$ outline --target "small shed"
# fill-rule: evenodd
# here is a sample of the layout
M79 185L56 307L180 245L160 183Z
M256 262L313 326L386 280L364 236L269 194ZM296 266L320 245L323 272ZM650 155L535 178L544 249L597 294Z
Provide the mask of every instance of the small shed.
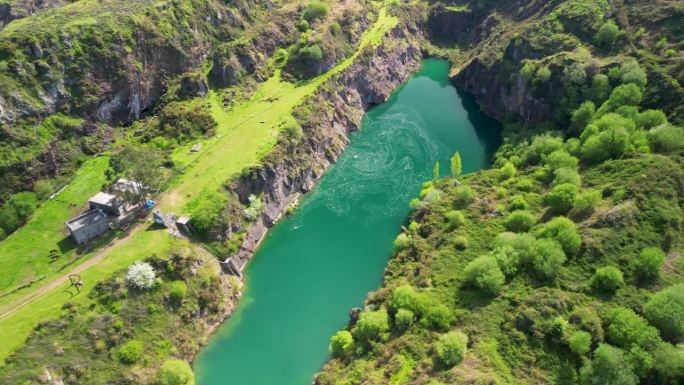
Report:
M190 152L194 152L192 153L199 152L201 150L202 146L201 144L196 144L191 147Z
M96 237L105 233L110 230L108 218L107 214L100 209L95 208L65 222L71 236L76 243L80 245Z
M176 224L177 228L181 230L187 234L191 234L195 233L195 230L190 222L191 218L188 216L182 216L177 219Z
M117 216L117 217L121 215L125 212L125 206L122 200L115 196L104 192L100 192L88 200L90 209L93 210L99 209L108 215Z

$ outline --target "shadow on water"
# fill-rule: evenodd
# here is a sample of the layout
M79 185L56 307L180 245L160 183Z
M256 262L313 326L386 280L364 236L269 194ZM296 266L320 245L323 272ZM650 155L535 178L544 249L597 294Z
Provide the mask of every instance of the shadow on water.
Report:
M502 143L502 126L500 122L489 116L483 113L474 96L467 92L460 89L455 89L461 101L461 104L466 111L468 119L475 128L475 132L478 136L480 145L484 148L485 152L493 156Z

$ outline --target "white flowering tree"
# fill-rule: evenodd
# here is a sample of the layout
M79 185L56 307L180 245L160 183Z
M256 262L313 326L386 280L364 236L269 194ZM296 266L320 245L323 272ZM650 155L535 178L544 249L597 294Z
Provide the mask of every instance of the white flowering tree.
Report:
M143 262L136 262L128 267L126 278L128 284L137 289L143 290L151 288L154 284L155 280L155 273L153 267L149 263Z

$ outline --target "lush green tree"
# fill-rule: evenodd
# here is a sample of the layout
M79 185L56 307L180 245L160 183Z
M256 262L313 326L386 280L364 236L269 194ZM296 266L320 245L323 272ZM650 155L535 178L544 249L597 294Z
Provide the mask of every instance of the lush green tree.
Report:
M654 366L659 375L664 380L663 383L670 384L679 384L684 383L684 345L681 344L675 347L667 343L660 343L654 351Z
M521 233L505 232L497 235L493 241L494 250L501 248L511 247L516 252L521 263L531 262L534 252L534 247L535 239L533 235L526 233Z
M148 194L158 190L163 184L165 177L162 167L164 160L162 153L155 149L131 144L127 144L118 151L113 154L110 159L110 167L113 173L121 177L138 183L137 187L123 190L117 192L125 201L133 203L145 203L147 199Z
M572 132L577 134L581 133L584 128L590 123L596 111L595 104L591 101L585 101L572 113L570 125L569 127Z
M6 237L7 236L3 228L1 226L0 229L0 241L4 240Z
M572 184L578 187L582 186L581 185L581 176L576 169L568 168L559 168L554 171L554 176L553 185L568 184Z
M617 109L622 106L637 106L642 102L643 94L639 86L633 83L621 85L613 89L608 100L602 104L597 113L599 116Z
M661 268L665 260L665 254L659 247L648 247L643 249L633 262L633 267L636 275L643 281L653 281L659 277Z
M537 71L535 75L535 82L540 84L544 84L548 82L549 81L552 74L550 68L547 66L541 66Z
M521 68L520 73L525 79L526 81L531 82L533 81L536 73L537 69L534 63L528 62Z
M538 164L544 156L549 154L564 147L563 139L546 134L542 134L534 137L534 138L523 154L524 162L528 164Z
M630 136L629 132L624 127L611 127L605 131L589 137L582 146L582 156L585 160L596 163L612 158L619 158L625 153L629 146Z
M611 90L610 81L608 76L600 73L595 75L592 79L591 97L594 102L598 104L602 103L609 97Z
M673 342L680 342L684 341L684 283L671 286L655 294L645 305L645 315L649 322L659 329L663 338Z
M655 152L665 153L679 151L684 150L684 128L679 127L668 124L664 124L649 130L648 135L649 142L651 149Z
M592 278L592 285L598 290L608 293L614 293L621 287L624 285L624 280L622 272L617 267L611 266L604 266L606 267L597 268L593 277Z
M634 385L638 384L638 379L634 373L626 356L622 350L607 344L602 344L595 350L593 359L585 364L580 373L580 377L582 385Z
M571 256L577 254L581 245L581 238L573 221L565 217L560 216L554 218L545 224L543 226L539 232L538 236L544 238L548 238L556 240L562 247L565 254Z
M188 206L189 213L191 214L193 227L202 232L206 232L217 227L221 218L221 214L228 204L228 200L226 196L217 191L209 190L205 190L196 198L191 201Z
M591 348L592 338L591 334L585 331L580 330L575 332L570 336L568 340L568 344L571 350L578 355L583 356L589 352Z
M37 207L38 202L36 194L32 192L21 192L11 196L7 202L4 206L8 206L12 208L21 222L26 222Z
M156 384L159 385L195 385L195 379L194 374L190 366L186 361L178 359L168 359L162 366Z
M514 177L516 174L517 170L515 166L512 162L508 161L500 168L499 172L502 179L507 180Z
M511 210L524 210L528 209L529 205L528 203L523 196L518 195L513 197L512 197L508 205L508 209Z
M387 311L384 308L376 311L366 311L362 312L357 322L352 331L353 336L357 341L368 342L377 339L381 334L389 330L389 324Z
M667 123L667 118L664 112L660 110L649 109L639 113L635 118L635 122L638 128L647 130Z
M346 330L341 330L331 337L329 345L329 350L334 358L339 358L347 356L353 351L354 346L354 342L352 334Z
M470 262L465 268L464 273L466 279L466 283L480 290L489 295L497 295L505 281L505 277L502 271L501 271L495 258L491 256L485 255L477 258Z
M310 23L316 20L319 20L324 18L328 15L329 11L329 7L327 3L320 1L311 1L305 9L302 15L302 18Z
M410 285L402 285L394 289L389 301L389 305L390 309L396 312L400 309L410 310L415 316L419 317L424 314L428 306L428 300L423 294L418 292Z
M570 65L565 67L563 71L563 81L570 84L577 86L581 86L586 82L587 76L586 72L583 65L579 62L575 62Z
M539 239L534 242L533 246L532 267L535 273L541 278L550 281L555 281L566 258L566 256L560 244L554 240L550 239Z
M20 226L20 220L14 208L8 204L4 204L0 210L0 228L2 228L6 234L10 234L12 232Z
M606 48L610 48L614 43L620 34L619 28L612 20L608 20L600 27L596 35L596 42L598 46Z
M136 339L132 339L117 347L113 351L113 356L120 362L126 364L133 364L139 361L144 351L144 346L142 342Z
M512 231L517 233L529 231L536 223L536 219L533 214L528 211L524 210L516 210L508 215L505 221L505 225L507 230Z
M559 184L555 186L548 192L544 198L545 203L556 213L567 213L572 208L579 189L573 184L565 183L563 184Z
M415 314L411 311L407 309L400 308L396 313L394 318L395 320L394 324L396 329L400 332L404 332L410 328L413 324L415 320Z
M642 89L646 86L647 80L647 76L645 71L641 67L637 61L632 59L624 62L620 68L620 80L622 84L627 84L632 83L637 85Z
M451 210L446 213L446 216L449 228L452 229L458 228L465 224L465 217L461 211L459 210Z
M543 159L545 166L552 170L556 170L560 168L566 168L575 169L578 167L579 161L576 157L573 156L563 149L559 149L547 155Z
M456 152L451 158L450 162L451 174L454 178L456 178L460 176L462 171L462 164L461 157L459 152Z
M464 358L467 351L468 337L463 333L459 331L452 331L441 336L435 344L434 348L438 359L443 365L450 367L460 363Z
M512 246L508 245L503 245L505 246L496 247L492 252L493 257L495 258L501 270L505 276L509 277L514 275L517 271L518 267L520 263L520 256L518 252Z
M608 311L605 318L608 326L606 330L608 341L615 345L628 350L634 346L645 347L649 348L653 345L659 342L659 338L658 331L653 327L649 325L645 319L635 313L631 309L619 307Z

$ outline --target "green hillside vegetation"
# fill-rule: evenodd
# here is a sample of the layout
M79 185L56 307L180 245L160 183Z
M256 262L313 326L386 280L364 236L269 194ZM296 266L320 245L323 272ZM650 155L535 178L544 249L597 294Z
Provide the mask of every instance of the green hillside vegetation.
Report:
M641 88L631 83L615 88L600 108L582 106L573 113L574 125L580 125L579 138L536 133L528 139L508 140L496 154L496 168L458 179L446 178L433 183L433 198L414 201L409 228L397 237L395 256L386 268L384 287L370 294L360 319L346 327L351 333L338 348L341 332L330 341L333 358L316 378L318 384L539 384L677 384L684 381L684 297L681 285L684 275L684 260L681 256L684 191L684 130L667 122L662 112L640 108ZM386 323L373 334L361 333L367 314L387 313Z
M153 255L144 259L152 266L151 287L137 288L129 270L120 271L95 286L84 302L66 304L63 317L42 323L39 330L19 349L6 359L6 365L0 368L0 381L9 384L22 384L33 383L47 371L72 383L190 384L195 379L186 360L195 354L206 335L207 327L221 320L231 305L228 300L236 293L237 285L228 278L220 276L217 261L212 257L186 246L160 258ZM180 378L186 382L175 382Z

